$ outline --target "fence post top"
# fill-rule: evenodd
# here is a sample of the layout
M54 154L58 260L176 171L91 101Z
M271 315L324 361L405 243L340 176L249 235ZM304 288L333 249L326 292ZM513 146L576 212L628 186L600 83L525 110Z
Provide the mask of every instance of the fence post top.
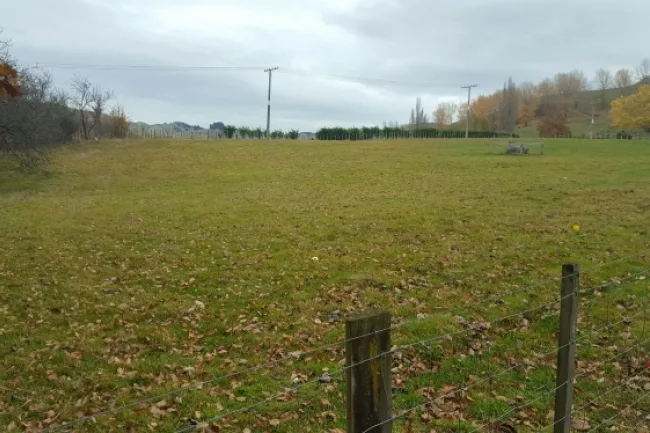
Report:
M370 309L366 310L355 311L350 313L346 316L346 322L350 322L363 321L376 316L389 316L390 313L386 310L382 309Z
M577 263L564 263L562 267L563 271L565 271L571 273L575 273L579 271L580 269L580 265Z

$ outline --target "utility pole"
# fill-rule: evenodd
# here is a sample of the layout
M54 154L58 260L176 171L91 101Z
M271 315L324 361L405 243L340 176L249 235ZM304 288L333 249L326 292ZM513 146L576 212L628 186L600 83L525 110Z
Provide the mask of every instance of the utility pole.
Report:
M594 116L594 111L595 103L592 103L592 112L591 117L590 134L590 139L593 139L593 134Z
M279 69L278 67L270 67L272 68L265 69L264 72L268 72L269 77L268 92L267 118L266 134L266 138L270 140L270 122L271 100L271 90L272 72Z
M467 104L466 123L466 138L469 138L470 115L470 111L471 89L477 87L478 87L477 83L472 85L464 86L460 87L468 90L468 100Z

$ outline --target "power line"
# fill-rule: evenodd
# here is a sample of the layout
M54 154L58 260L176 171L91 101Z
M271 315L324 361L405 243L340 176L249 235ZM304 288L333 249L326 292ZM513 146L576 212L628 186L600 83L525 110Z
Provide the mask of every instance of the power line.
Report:
M38 68L39 67L57 69L64 69L129 70L162 71L202 70L211 71L257 71L261 69L268 73L268 69L261 66L228 66L206 65L155 65L133 64L108 64L86 63L34 63L28 67ZM299 69L283 68L279 73L308 77L316 77L327 78L373 84L382 84L419 87L455 87L455 83L428 82L422 81L396 80L385 78L354 76L350 75L332 74L325 72L311 71L307 71Z
M108 70L150 70L154 71L179 70L210 70L214 71L239 70L258 70L264 67L259 66L234 66L188 65L165 65L109 64L85 64L63 63L36 63L28 67L35 68L42 67L56 69L85 69Z
M420 82L416 81L396 80L380 78L352 76L346 75L307 71L296 69L286 68L281 71L281 73L302 76L315 76L325 78L330 78L349 81L353 81L363 83L378 84L399 85L421 87L454 87L456 84L448 83Z
M115 64L71 63L35 63L29 66L35 68L41 67L56 69L64 69L73 70L78 69L101 70L135 70L158 71L193 70L220 71L237 70L256 71L262 69L266 72L269 71L262 66L229 66L207 65L158 65L136 64ZM430 82L426 82L406 80L396 80L384 78L355 76L303 70L292 68L283 68L280 73L299 76L327 78L373 84L381 84L407 86L436 88L447 87L455 87L455 83Z

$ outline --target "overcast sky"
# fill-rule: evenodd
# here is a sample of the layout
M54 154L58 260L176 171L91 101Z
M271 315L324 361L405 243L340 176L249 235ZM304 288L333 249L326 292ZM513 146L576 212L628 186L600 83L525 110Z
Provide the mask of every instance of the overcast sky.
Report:
M461 101L466 95L460 85L479 84L476 94L492 92L510 76L516 81L538 81L557 72L580 68L591 78L597 68L635 67L643 57L650 57L650 1L640 0L297 0L22 0L13 2L0 0L0 27L12 42L12 53L22 65L42 64L51 71L59 87L67 88L74 74L85 76L101 86L112 89L133 120L155 123L179 120L204 126L214 121L257 127L265 125L267 80L262 68L279 65L280 69L273 77L272 128L311 130L327 125L373 125L396 119L404 124L417 96L422 96L426 112L432 112L439 101ZM233 66L254 67L244 70L60 67L65 64L82 65Z

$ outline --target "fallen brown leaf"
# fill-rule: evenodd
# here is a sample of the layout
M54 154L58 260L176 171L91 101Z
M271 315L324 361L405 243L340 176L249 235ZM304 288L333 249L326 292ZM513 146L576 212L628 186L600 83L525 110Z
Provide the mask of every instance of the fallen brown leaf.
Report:
M586 431L591 429L591 427L588 421L583 419L573 419L571 423L571 428L575 430L582 431Z

